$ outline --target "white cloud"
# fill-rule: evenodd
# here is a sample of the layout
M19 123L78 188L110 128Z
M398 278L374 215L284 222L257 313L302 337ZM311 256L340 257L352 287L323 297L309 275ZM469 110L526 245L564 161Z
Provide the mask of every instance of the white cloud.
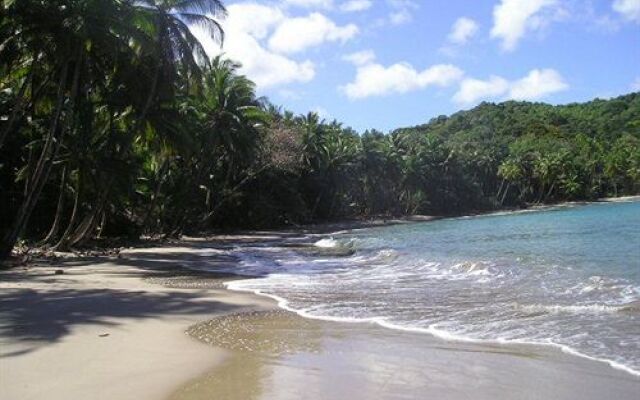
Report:
M242 72L252 79L260 87L268 87L297 82L310 82L315 76L315 64L309 60L297 61L268 51L264 48L254 39L247 35L234 40L227 48L226 54L232 59L241 61L243 67Z
M640 0L615 0L612 7L617 12L623 16L627 20L635 22L640 23Z
M324 0L287 0L280 3L280 7L250 1L233 4L227 7L228 15L221 23L226 34L223 50L200 28L194 25L190 28L202 42L210 56L214 56L223 53L229 58L242 64L241 72L257 83L259 88L279 86L288 84L309 82L315 77L316 66L311 60L293 58L290 54L329 42L346 42L358 33L358 28L353 24L339 26L321 13L314 12L305 17L290 17L284 5L316 7L332 6L333 2Z
M356 76L354 81L340 88L352 100L375 96L383 96L395 93L404 93L432 86L448 86L461 79L464 72L455 66L446 64L435 65L421 71L406 63L397 63L387 67L375 63L370 62L358 66Z
M448 37L449 41L454 44L460 45L464 44L470 40L477 32L479 28L478 24L472 19L465 17L461 17L456 20Z
M369 9L373 4L371 0L349 0L344 3L340 6L340 10L344 12L354 12L363 11Z
M284 4L298 7L309 8L319 8L328 9L333 7L333 0L283 0Z
M543 11L546 11L557 6L557 0L501 0L500 4L495 6L493 12L494 23L491 32L491 37L502 40L502 48L507 51L511 51L515 49L520 39L524 36L527 31L534 31L539 29L546 24L549 15L543 15Z
M452 99L457 103L462 104L472 104L483 98L492 98L504 95L509 89L509 82L503 78L496 76L492 76L487 80L481 80L470 78L465 79L461 82L460 87Z
M320 13L313 13L306 17L289 18L280 23L269 40L269 48L274 51L281 53L293 53L302 51L310 47L319 45L325 42L339 41L344 42L354 37L358 32L358 28L354 24L350 24L343 26L338 26L332 21Z
M538 100L548 95L568 89L568 85L560 74L556 71L552 69L533 69L524 77L514 81L510 81L498 76L492 76L487 80L482 80L470 78L465 79L461 82L459 90L454 95L453 100L457 103L464 105L469 105L474 104L483 99L520 100Z
M412 19L411 13L407 10L399 10L401 11L392 12L389 17L389 20L392 25L401 25L411 21Z
M224 52L227 57L242 63L241 72L246 75L262 88L275 86L298 82L307 82L313 79L315 75L315 65L309 60L298 61L268 50L261 44L277 26L287 19L283 12L279 9L253 3L241 3L227 6L228 16L222 23L226 34L223 50L201 29L196 26L190 28L203 44L208 53L213 56Z
M547 95L568 89L568 85L557 71L552 69L534 69L525 77L512 83L509 93L509 98L516 100L537 100Z
M419 7L417 3L412 0L387 0L388 5L390 9L388 16L383 19L379 21L377 25L384 26L388 24L395 25L401 25L409 22L413 19L412 15L412 11L416 10Z
M357 66L361 66L363 65L372 63L375 59L375 53L371 50L364 50L357 52L353 53L343 56L343 59Z
M637 76L630 86L630 89L635 92L636 91L640 91L640 76Z
M283 12L279 9L255 3L241 3L228 6L228 17L222 23L225 30L232 30L234 34L239 31L243 33L248 34L258 39L264 39L271 31L274 27L286 18ZM225 36L229 38L230 34Z

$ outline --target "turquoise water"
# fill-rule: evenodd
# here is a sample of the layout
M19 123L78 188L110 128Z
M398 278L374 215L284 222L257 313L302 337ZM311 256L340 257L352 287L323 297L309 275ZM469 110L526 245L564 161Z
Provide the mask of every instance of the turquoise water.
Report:
M255 291L279 299L282 306L306 316L347 321L371 321L390 328L423 332L452 340L461 340L535 343L558 346L566 351L607 362L615 367L640 375L640 202L619 202L555 208L548 210L452 219L363 230L351 233L304 238L320 248L351 247L355 252L348 256L308 254L282 245L236 248L243 256L244 272L261 275L261 278L231 282L230 289Z

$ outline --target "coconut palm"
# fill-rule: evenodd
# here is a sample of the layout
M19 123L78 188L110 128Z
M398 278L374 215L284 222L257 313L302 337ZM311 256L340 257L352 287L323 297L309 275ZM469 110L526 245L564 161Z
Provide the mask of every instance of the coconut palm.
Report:
M32 121L46 120L48 128L42 130L42 137L33 141L40 153L23 168L25 186L24 197L12 223L0 242L0 258L8 255L27 223L49 178L54 164L68 136L75 143L90 144L96 131L111 133L111 128L101 131L93 125L104 115L103 122L119 119L137 109L138 118L128 118L134 135L138 133L159 94L165 95L181 88L175 85L181 75L187 83L190 76L197 76L209 67L205 50L188 28L188 24L201 26L215 39L222 39L222 29L214 18L224 15L224 9L219 0L156 1L152 0L118 1L114 0L25 0L16 2L4 2L0 31L14 34L1 42L0 53L4 61L0 68L10 73L18 94L8 122L0 128L0 144L25 121L24 113L28 108L33 112L46 111L46 117L31 116ZM155 67L147 86L135 86L149 69L144 66L155 59ZM74 212L62 238L76 230ZM144 101L135 100L135 90L148 93ZM92 209L100 208L107 193L98 196L98 205ZM94 226L94 217L85 226ZM76 199L81 195L76 186ZM100 104L102 112L95 112ZM78 177L83 173L73 172Z
M152 60L153 69L150 76L150 89L143 104L140 120L144 120L157 96L172 89L170 83L175 81L178 74L197 76L194 82L199 82L203 69L209 66L209 57L206 50L192 32L190 26L196 26L202 29L215 40L222 43L224 34L219 22L215 18L222 18L226 12L220 0L136 0L130 2L135 9L134 18L141 30L145 32L148 36L147 40L141 40L138 44L143 52Z

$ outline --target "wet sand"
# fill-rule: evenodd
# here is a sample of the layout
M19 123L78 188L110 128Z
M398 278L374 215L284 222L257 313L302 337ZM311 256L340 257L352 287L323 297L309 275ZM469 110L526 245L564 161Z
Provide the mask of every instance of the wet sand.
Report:
M231 315L196 325L188 331L191 335L210 345L230 350L230 356L216 368L184 385L171 396L170 400L226 399L231 400L288 399L452 399L636 399L640 390L640 379L604 364L572 356L553 348L522 345L484 345L444 341L427 335L392 330L368 324L356 324L308 320L286 311L270 311Z

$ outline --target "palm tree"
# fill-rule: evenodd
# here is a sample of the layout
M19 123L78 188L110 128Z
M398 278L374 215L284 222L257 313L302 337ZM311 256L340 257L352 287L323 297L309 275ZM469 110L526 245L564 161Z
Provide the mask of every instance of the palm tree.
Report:
M515 159L507 159L499 166L498 171L498 176L502 177L502 182L499 190L497 194L496 193L496 198L500 198L499 203L500 206L504 204L504 201L508 194L510 188L513 183L519 184L521 179L522 179L523 173L519 160ZM506 181L506 187L505 187L503 186ZM502 191L503 187L505 191Z
M9 255L18 237L22 233L37 202L50 173L53 162L72 123L83 71L86 65L86 42L92 39L87 24L87 14L95 10L86 8L76 2L70 2L69 7L62 7L59 1L43 3L36 1L25 1L10 4L7 11L11 18L15 18L22 43L31 43L25 50L25 55L37 59L41 57L51 69L49 73L56 77L57 84L53 87L55 94L51 99L53 103L53 110L50 117L49 127L43 138L40 156L30 169L31 173L26 183L25 194L22 204L18 210L11 227L6 233L0 244L0 259ZM32 99L33 103L40 99ZM33 64L32 68L40 67Z
M143 104L139 120L143 122L160 91L159 85L164 84L166 89L170 87L167 83L174 82L179 72L185 76L194 75L198 78L202 76L203 68L209 67L209 57L203 46L193 34L189 26L198 26L203 29L214 39L222 43L224 36L224 32L216 19L224 16L226 11L220 0L136 0L129 2L134 6L136 19L143 22L138 24L148 37L139 44L148 54L155 66L152 72L150 89Z
M222 40L222 29L214 18L224 15L224 8L219 0L122 0L24 0L16 2L3 3L3 14L0 18L0 31L14 33L0 48L0 56L10 55L0 68L22 76L15 107L8 122L0 131L0 145L9 133L19 128L24 110L39 111L49 110L46 115L49 127L35 143L40 143L40 157L34 157L25 170L25 195L12 224L0 242L0 259L8 256L27 223L49 178L54 162L65 142L65 136L84 138L79 142L90 143L100 116L106 115L101 122L125 118L134 126L133 135L138 133L159 94L165 96L176 90L175 81L182 75L188 83L190 77L198 77L209 65L205 50L189 30L189 25L201 25L216 39ZM135 101L136 77L144 76L145 66L150 60L156 64L146 91L146 101ZM87 229L74 228L75 212L70 219L63 240L74 230L85 237ZM109 189L100 193L94 210L102 208ZM137 118L131 118L131 104L139 112ZM92 227L95 223L93 217L81 226ZM95 112L97 103L102 103L104 112ZM29 68L27 74L19 72L19 68ZM75 195L79 199L80 191L77 186ZM110 128L103 131L108 135L112 132Z
M256 97L254 84L244 76L238 74L239 64L219 56L211 61L211 71L204 75L202 91L198 97L191 97L185 104L185 113L190 113L195 124L190 130L192 149L184 160L191 172L181 184L175 195L183 205L188 204L176 226L172 229L174 234L180 233L185 226L193 224L201 226L207 223L225 203L237 195L242 188L265 168L256 162L262 130L269 122L270 115L265 109L264 100ZM192 195L196 192L204 191L204 198Z

